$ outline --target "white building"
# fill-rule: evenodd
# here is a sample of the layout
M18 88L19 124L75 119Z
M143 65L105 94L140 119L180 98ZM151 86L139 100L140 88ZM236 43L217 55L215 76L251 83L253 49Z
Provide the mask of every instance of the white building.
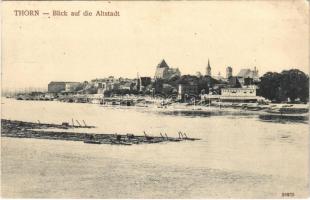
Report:
M221 95L217 95L207 94L201 96L202 99L209 101L216 100L214 101L229 102L262 102L266 100L263 97L259 96L256 95L256 88L255 84L250 86L239 88L222 88L221 91Z
M255 97L256 95L256 88L252 87L247 88L247 87L243 88L225 88L221 89L221 96L230 97Z

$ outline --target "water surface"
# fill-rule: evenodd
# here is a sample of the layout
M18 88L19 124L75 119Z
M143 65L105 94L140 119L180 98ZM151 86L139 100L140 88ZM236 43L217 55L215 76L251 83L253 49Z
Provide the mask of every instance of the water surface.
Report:
M19 101L8 99L3 99L2 110L2 118L34 122L38 120L45 123L52 123L71 122L72 118L80 121L85 120L87 124L97 126L92 132L113 133L127 133L142 134L143 130L152 135L157 135L161 132L176 137L179 130L184 131L189 136L203 139L199 141L185 141L178 143L145 144L128 146L95 145L69 141L56 141L35 139L1 138L2 164L2 196L32 198L36 197L71 198L214 198L218 197L227 198L270 198L274 197L281 198L282 192L293 192L296 197L304 197L308 195L308 169L309 145L308 124L294 121L287 121L283 123L267 122L257 115L243 116L238 115L202 116L196 116L164 114L152 108L116 107L112 108L89 104L74 104L57 102Z

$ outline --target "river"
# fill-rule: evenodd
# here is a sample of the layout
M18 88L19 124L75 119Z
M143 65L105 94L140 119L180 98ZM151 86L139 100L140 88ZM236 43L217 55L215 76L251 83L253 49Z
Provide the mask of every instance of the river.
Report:
M150 135L157 135L161 132L177 138L177 131L185 131L189 137L202 138L198 141L184 141L177 143L165 143L124 146L84 144L83 142L12 138L1 137L1 157L2 173L1 177L2 197L13 198L282 198L282 193L293 193L295 197L305 197L309 195L309 159L309 132L307 122L293 121L264 121L256 115L189 115L165 114L158 109L129 107L103 107L99 105L91 104L66 103L51 101L19 101L11 99L2 99L2 119L8 119L35 122L39 120L43 123L54 123L71 122L72 118L97 127L91 132L114 133L128 133L141 134L144 130Z

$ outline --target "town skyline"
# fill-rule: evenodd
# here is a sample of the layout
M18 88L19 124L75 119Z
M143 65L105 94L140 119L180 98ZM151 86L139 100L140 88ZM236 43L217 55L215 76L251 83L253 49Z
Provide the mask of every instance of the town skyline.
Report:
M285 70L296 69L298 69L309 75L308 71L304 71L303 69L299 68L294 68L294 67L282 69L280 71L268 70L265 72L261 72L259 67L255 66L246 66L242 67L242 66L238 68L240 70L236 70L234 66L230 65L225 66L225 68L217 71L216 67L212 65L212 62L209 58L205 67L200 71L193 72L189 73L184 73L182 72L182 68L178 67L175 67L168 62L167 59L163 58L158 63L154 65L153 70L154 71L149 73L151 74L142 74L138 72L136 72L136 74L132 76L128 76L115 74L108 74L90 78L88 79L84 79L78 80L72 79L71 80L69 76L67 79L53 80L47 80L47 83L54 81L75 82L79 82L90 81L96 79L104 78L113 77L117 79L119 78L123 78L136 79L138 76L143 77L149 77L153 79L155 76L156 71L156 67L159 63L163 61L163 60L167 62L168 66L171 68L177 68L181 71L181 76L186 75L191 75L196 76L198 72L199 73L203 76L207 75L206 68L208 67L208 63L210 63L211 69L211 76L214 77L221 76L225 78L227 73L226 71L227 67L231 67L232 69L232 75L235 76L242 70L244 69L248 69L252 70L257 69L259 77L268 72L277 72L279 73ZM30 85L19 87L12 88L4 87L1 89L10 91L11 90L22 90L28 88L47 89L46 84L44 85Z
M189 74L195 75L198 70L204 75L209 58L214 76L219 72L224 75L227 66L231 66L235 75L242 68L258 68L260 76L269 71L278 72L295 68L309 74L309 47L307 43L308 37L309 11L305 2L299 1L268 2L258 1L250 2L245 5L241 2L202 2L178 2L171 4L167 2L141 2L133 4L126 2L100 2L101 6L111 10L117 9L121 12L120 17L114 18L82 18L60 17L49 19L42 17L16 17L11 14L16 7L15 2L4 2L4 8L3 40L2 87L14 89L29 87L45 87L49 81L82 81L111 76L134 78L138 75L153 77L156 65L164 58L170 67L180 69L182 75ZM47 6L42 7L38 2L33 2L31 6L43 10L51 8L73 9L71 5L61 2L54 2ZM74 9L98 9L98 5L92 5L79 2L74 5ZM19 2L19 6L26 6L26 3ZM165 12L165 17L161 16L160 12Z

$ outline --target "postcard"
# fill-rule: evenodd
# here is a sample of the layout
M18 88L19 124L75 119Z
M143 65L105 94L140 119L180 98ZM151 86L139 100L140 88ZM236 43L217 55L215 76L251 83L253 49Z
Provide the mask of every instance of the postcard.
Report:
M2 1L1 100L1 198L30 198L143 199L254 198L309 198L309 1L237 1Z

